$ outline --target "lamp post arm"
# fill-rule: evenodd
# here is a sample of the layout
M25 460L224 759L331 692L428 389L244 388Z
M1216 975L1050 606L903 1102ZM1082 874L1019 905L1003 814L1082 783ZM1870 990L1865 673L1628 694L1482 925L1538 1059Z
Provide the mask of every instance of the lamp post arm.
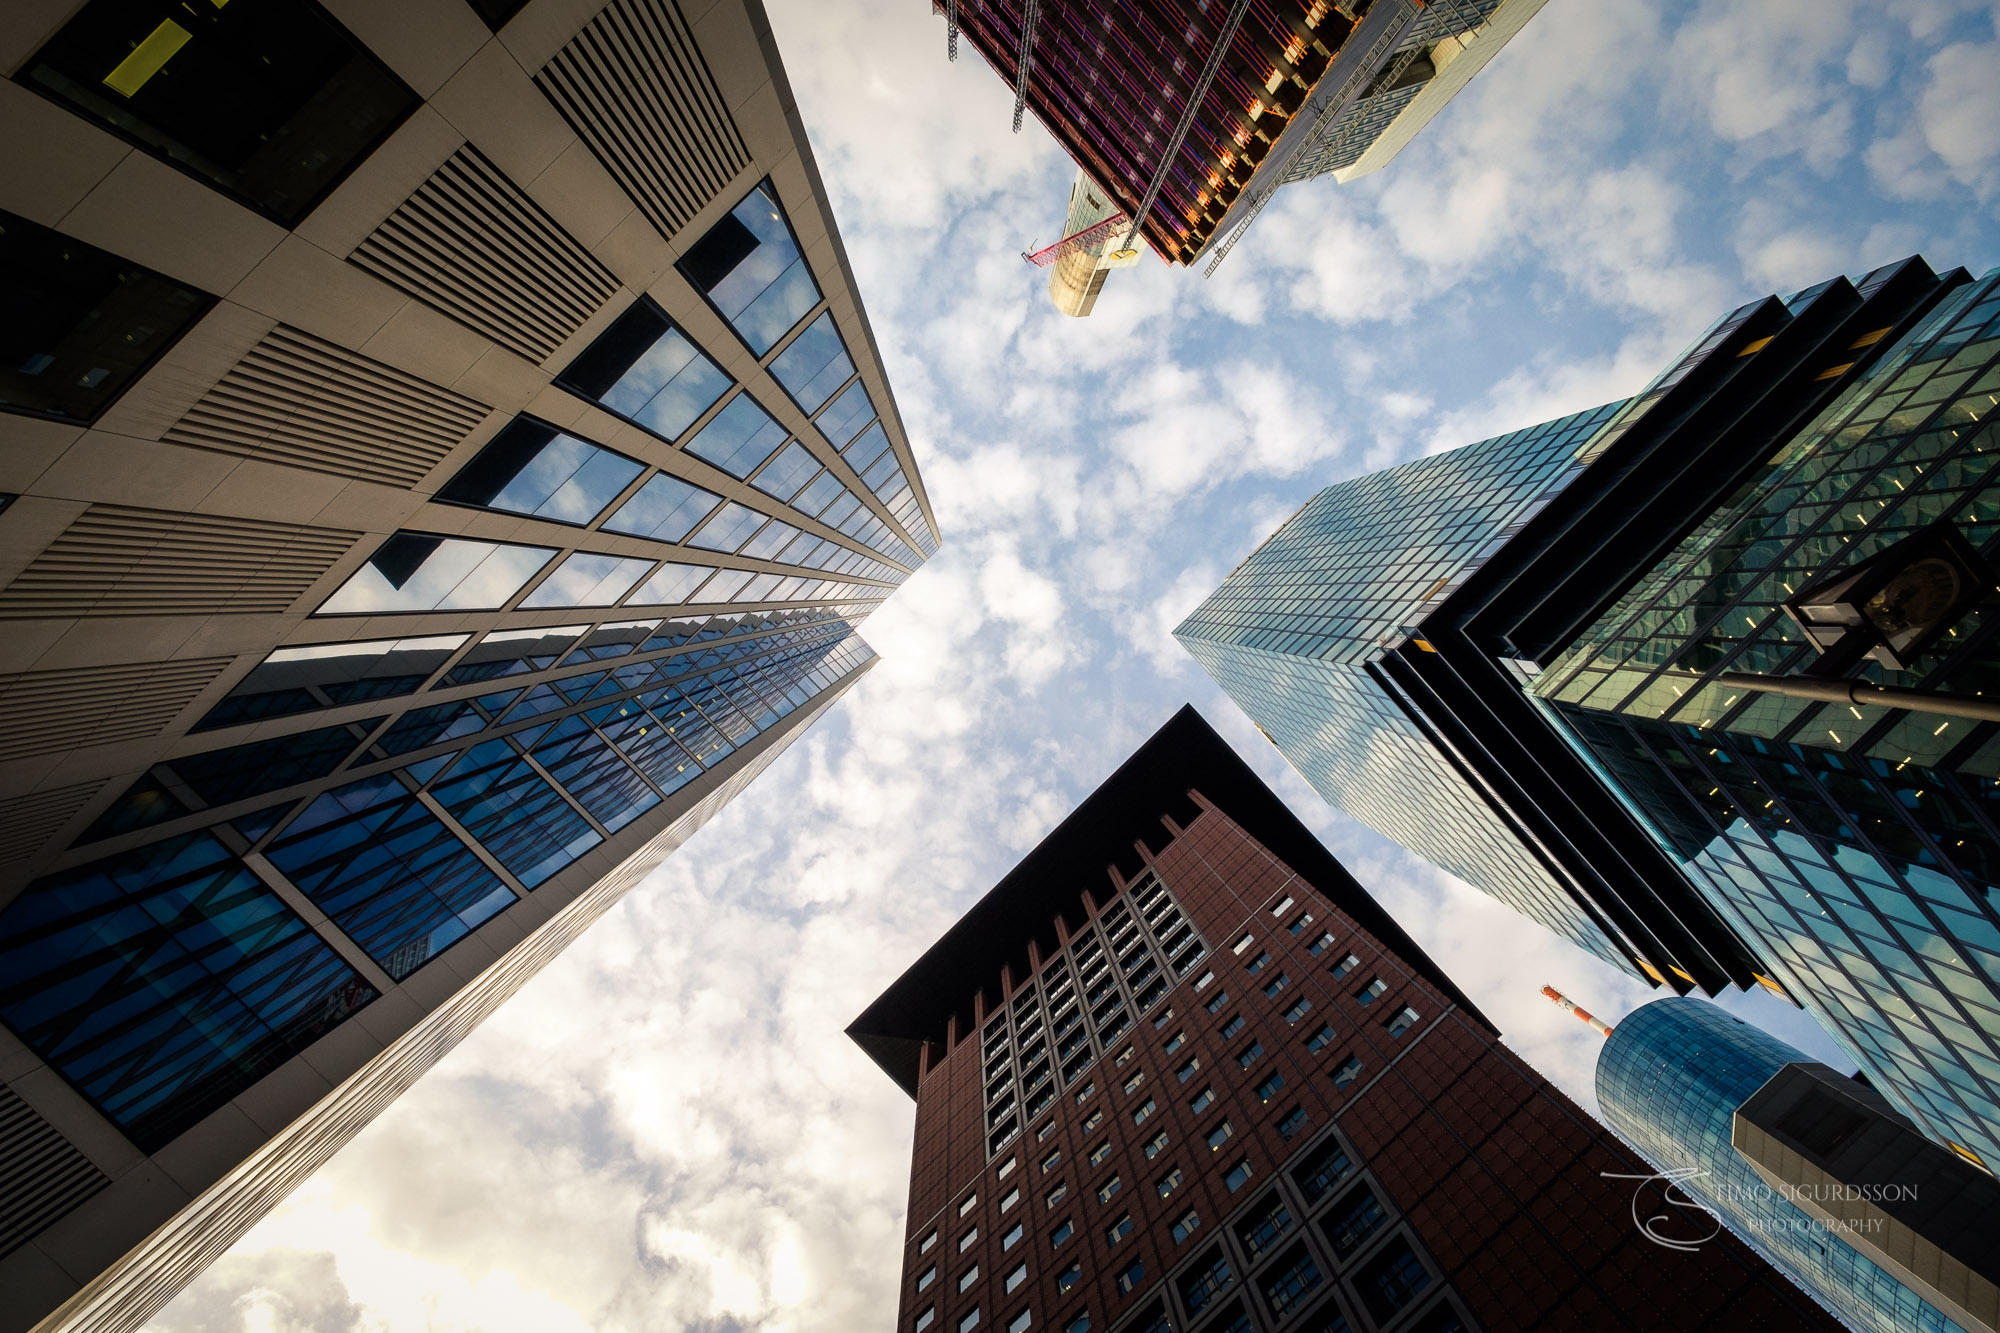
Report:
M2000 699L1977 696L1876 685L1866 681L1722 672L1712 678L1715 684L1817 701L1854 704L1868 704L1981 721L2000 721Z

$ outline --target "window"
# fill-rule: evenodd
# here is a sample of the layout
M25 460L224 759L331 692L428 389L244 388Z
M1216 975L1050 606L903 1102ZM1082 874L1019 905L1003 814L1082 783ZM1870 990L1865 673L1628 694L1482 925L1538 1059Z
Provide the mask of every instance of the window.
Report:
M524 515L577 525L588 524L641 475L643 465L630 458L576 438L532 417L520 416L506 426L436 494L439 501Z
M17 215L0 210L0 280L8 290L7 364L0 365L0 410L79 423L92 422L119 397L126 387L210 308L215 298ZM84 14L103 8L102 0ZM96 85L102 70L86 86Z
M760 358L820 300L819 292L784 219L773 188L768 181L760 184L735 208L689 248L678 266L693 286L703 293L753 352Z
M1251 1164L1245 1159L1240 1161L1227 1172L1224 1177L1225 1183L1232 1193L1244 1186L1250 1179L1252 1175Z
M666 473L657 473L603 523L604 529L669 542L680 542L722 502L721 497Z
M501 608L556 555L552 548L501 544L401 531L391 537L315 611L315 615L363 614L441 610L489 610Z
M1149 1160L1153 1158L1169 1144L1169 1134L1163 1130L1144 1145L1144 1153Z
M1146 1271L1142 1261L1135 1261L1117 1275L1116 1286L1121 1294L1129 1294L1145 1279Z
M1228 992L1220 992L1206 1003L1205 1008L1212 1015L1218 1013L1229 1001Z
M1303 1106L1293 1106L1278 1123L1277 1127L1280 1137L1288 1140L1294 1138L1308 1123L1309 1117Z
M1272 1193L1261 1203L1255 1206L1251 1214L1236 1226L1237 1234L1253 1265L1293 1228L1294 1221L1281 1196Z
M1390 1243L1357 1277L1356 1284L1369 1311L1378 1325L1386 1323L1429 1285L1430 1279L1405 1239L1398 1238Z
M1399 1037L1409 1030L1418 1020L1420 1016L1413 1008L1405 1006L1395 1015L1385 1022L1384 1026L1391 1037Z
M1321 1274L1304 1248L1299 1248L1282 1261L1279 1269L1264 1279L1262 1285L1273 1312L1282 1318L1321 1284Z
M978 1197L976 1193L965 1198L958 1207L958 1216L962 1218L968 1214L978 1203Z
M1256 1086L1255 1091L1262 1103L1269 1103L1280 1089L1284 1086L1284 1079L1281 1073L1273 1072L1262 1082Z
M1043 1173L1047 1173L1062 1160L1062 1153L1059 1147L1042 1160L1040 1168Z
M1322 1224L1337 1257L1344 1260L1354 1254L1386 1221L1386 1211L1367 1186L1361 1186L1337 1203Z
M1128 1044L1116 1057L1114 1061L1114 1067L1121 1067L1131 1059L1134 1054L1134 1048ZM1130 1092L1136 1083L1127 1084L1126 1091Z
M1185 1083L1200 1069L1200 1060L1197 1056L1191 1058L1176 1071L1178 1081Z
M419 104L419 98L319 7L296 0L278 0L233 10L144 0L135 4L98 0L85 6L12 77L282 225L296 223Z
M1338 1142L1330 1141L1314 1150L1306 1160L1293 1170L1293 1177L1308 1203L1315 1203L1351 1173L1352 1165Z
M1190 1101L1190 1110L1198 1115L1214 1103L1216 1097L1212 1087L1206 1087Z
M958 1290L961 1294L966 1290L978 1279L979 1273L978 1265L976 1263L963 1272L958 1280Z
M1254 943L1254 934L1246 933L1231 946L1233 954L1240 956Z
M924 1237L919 1246L919 1254L927 1253L937 1242L939 1233L934 1229Z
M471 637L467 634L446 635L276 648L201 719L195 730L206 730L264 718L296 715L349 703L408 695L420 689L436 668ZM579 631L574 626L565 632L572 638Z
M1245 1028L1246 1020L1238 1013L1232 1016L1223 1027L1220 1034L1224 1040L1230 1039Z
M1388 984L1377 976L1361 989L1355 992L1354 997L1358 1003L1365 1006L1371 1004L1388 989Z
M1316 1053L1326 1047L1334 1039L1335 1033L1329 1024L1322 1024L1311 1034L1307 1037L1304 1043L1308 1051Z
M1174 1241L1178 1244L1185 1241L1199 1226L1199 1218L1196 1211L1192 1209L1173 1221L1171 1228Z
M1118 1193L1122 1186L1122 1182L1119 1176L1114 1175L1098 1188L1097 1195L1100 1203L1108 1203L1112 1197Z
M1170 1055L1176 1053L1186 1042L1186 1031L1179 1031L1163 1046L1163 1054Z
M1275 998L1289 983L1289 976L1281 972L1269 983L1263 988L1267 998Z
M1004 1280L1004 1291L1010 1294L1014 1291L1025 1281L1027 1274L1027 1264L1023 1262L1007 1274Z
M1254 975L1261 971L1270 961L1270 955L1265 951L1260 951L1258 956L1245 966L1246 975Z
M1107 1244L1115 1246L1132 1233L1133 1227L1132 1216L1128 1213L1123 1215L1106 1229L1106 1238Z
M770 365L771 372L807 414L815 413L853 374L855 370L829 310L807 327Z
M1225 1120L1206 1134L1206 1142L1212 1151L1217 1151L1232 1135L1233 1131L1229 1122Z
M1238 1052L1236 1059L1241 1068L1247 1070L1264 1054L1261 1042L1253 1040L1248 1046Z
M918 1315L913 1324L913 1333L923 1333L934 1322L936 1314L936 1306L928 1307Z
M1335 1087L1346 1088L1356 1081L1364 1066L1358 1058L1350 1056L1333 1071L1331 1077Z
M1025 1307L1011 1319L1007 1326L1008 1333L1024 1333L1031 1325L1031 1311ZM1011 1282L1007 1290L1014 1290ZM1022 1276L1025 1277L1025 1269Z
M1288 893L1281 901L1271 908L1270 913L1273 917L1282 916L1285 911L1294 905L1295 899Z
M1074 1262L1059 1275L1057 1281L1059 1293L1066 1293L1077 1285L1081 1279L1081 1271L1080 1262Z
M1065 1180L1057 1184L1046 1197L1046 1207L1053 1208L1067 1195L1067 1184Z
M1324 951L1335 943L1335 936L1330 932L1323 932L1309 947L1309 953L1315 956L1321 955Z
M1080 1105L1097 1091L1093 1079L1075 1094L1075 1102Z
M1056 1121L1053 1118L1043 1124L1037 1132L1036 1137L1038 1142L1043 1141L1056 1129ZM1061 1151L1057 1150L1058 1159Z
M1295 1024L1312 1009L1310 998L1302 997L1283 1013L1288 1024Z
M1009 1191L1000 1201L999 1208L1001 1212L1007 1211L1019 1201L1020 1191L1018 1186Z
M1184 1173L1180 1167L1175 1166L1156 1182L1156 1189L1160 1198L1165 1199L1185 1181Z
M1102 1108L1092 1113L1085 1121L1081 1127L1086 1134L1093 1131L1102 1123L1104 1116Z
M1122 1086L1122 1091L1128 1095L1134 1092L1144 1082L1144 1071L1136 1071Z
M1287 927L1288 931L1295 936L1303 936L1306 929L1315 919L1309 910L1298 915Z
M1143 1104L1135 1109L1132 1114L1132 1121L1135 1126L1141 1124L1154 1113L1157 1108L1155 1099L1149 1097Z
M1334 979L1342 978L1360 964L1358 957L1350 953L1329 969L1329 975Z
M960 1237L958 1243L958 1252L962 1253L967 1249L977 1240L978 1232L976 1224Z
M996 1170L996 1179L1003 1179L1015 1169L1017 1164L1017 1157L1011 1154ZM1003 1210L1009 1205L1004 1201L1002 1205Z
M1074 1219L1066 1219L1050 1233L1050 1249L1060 1248L1074 1233Z
M785 442L786 433L748 393L740 393L702 427L685 448L688 452L741 479L747 477Z
M1003 1252L1010 1249L1019 1242L1024 1234L1024 1223L1016 1222L1002 1237L1002 1248Z
M571 554L520 603L522 609L606 606L615 604L642 578L652 570L655 562L650 558L622 557L579 551Z
M1111 1149L1111 1143L1107 1140L1097 1145L1089 1154L1089 1164L1094 1167L1100 1165L1109 1156Z
M957 1325L958 1333L968 1333L980 1323L980 1309L976 1306L960 1319Z
M1197 993L1215 980L1215 973L1211 970L1206 970L1195 983L1194 989Z
M1064 1328L1064 1333L1090 1333L1091 1325L1088 1313L1084 1312L1074 1317Z
M919 1275L916 1281L915 1290L920 1293L928 1288L937 1276L937 1266L933 1263Z
M1197 1314L1211 1305L1215 1299L1233 1283L1234 1275L1225 1255L1217 1248L1179 1279L1179 1286L1183 1301L1190 1314Z
M1169 1006L1152 1020L1156 1030L1161 1030L1176 1017L1174 1007Z

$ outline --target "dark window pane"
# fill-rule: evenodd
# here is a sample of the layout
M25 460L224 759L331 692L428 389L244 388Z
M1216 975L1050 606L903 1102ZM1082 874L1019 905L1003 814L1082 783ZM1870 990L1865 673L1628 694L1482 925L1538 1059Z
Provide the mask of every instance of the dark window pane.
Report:
M824 313L801 333L771 364L771 372L807 413L815 412L855 371L834 321L829 311Z
M572 716L559 721L535 741L530 753L554 779L608 831L615 832L658 803L661 798L582 717Z
M21 217L0 210L0 409L85 423L96 419L152 360L169 347L212 305L215 298Z
M14 77L280 222L296 222L417 105L419 100L343 28L310 0L258 0L252 4L184 4L168 0L91 0Z
M446 740L476 733L486 728L487 720L470 700L410 710L385 732L377 745L386 755L395 756Z
M1322 1224L1338 1258L1346 1259L1385 1222L1386 1212L1371 1191L1363 1186L1337 1203Z
M200 731L263 718L292 715L340 705L406 695L417 690L469 635L450 635L280 648L249 672L195 727Z
M430 790L452 815L525 886L533 889L603 839L504 741L490 741L468 750Z
M394 978L401 979L516 900L512 892L392 774L383 774L328 791L312 802L267 852L272 861Z
M559 383L669 440L677 438L731 386L732 382L649 298L641 298L592 343L558 378Z
M154 1151L375 998L375 992L212 836L195 832L41 879L0 913L0 1018L146 1151Z
M758 185L741 203L692 246L681 261L682 272L696 288L704 293L749 347L760 358L818 302L821 296L783 217L769 182Z
M641 463L558 431L554 427L526 416L509 424L438 492L439 500L527 515L580 525L587 524L642 472Z
M1378 1324L1385 1323L1427 1287L1430 1280L1405 1239L1397 1238L1357 1276L1356 1284L1370 1313Z
M476 644L445 675L439 687L501 678L520 673L542 670L554 665L582 631L583 626L565 626L489 633Z

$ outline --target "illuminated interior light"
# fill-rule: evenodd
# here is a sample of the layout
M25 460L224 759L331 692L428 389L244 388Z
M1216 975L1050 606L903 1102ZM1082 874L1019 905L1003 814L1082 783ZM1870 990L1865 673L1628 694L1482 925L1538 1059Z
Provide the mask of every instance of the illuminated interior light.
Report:
M129 98L137 94L191 38L191 34L171 20L163 20L132 52L102 80L105 85Z

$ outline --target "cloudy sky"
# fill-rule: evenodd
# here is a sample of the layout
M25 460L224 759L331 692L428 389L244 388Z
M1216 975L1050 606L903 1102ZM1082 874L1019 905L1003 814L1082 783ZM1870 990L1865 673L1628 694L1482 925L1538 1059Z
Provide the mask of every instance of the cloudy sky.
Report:
M973 53L947 64L943 23L923 0L770 0L774 23L947 545L865 628L885 661L750 790L155 1320L154 1333L655 1330L888 1333L894 1312L912 1106L840 1033L845 1024L1177 706L1193 700L1501 1026L1512 1046L1588 1105L1594 1038L1535 994L1549 980L1615 1020L1647 993L1326 808L1181 652L1168 631L1269 530L1325 483L1632 393L1722 310L1921 250L1938 267L2000 264L2000 11L1963 0L1555 0L1390 169L1350 186L1290 186L1212 281L1150 261L1114 277L1089 321L1055 315L1020 251L1057 237L1072 166L1034 122L1010 135L1011 93ZM1731 1005L1804 1045L1810 1025L1774 1000Z

